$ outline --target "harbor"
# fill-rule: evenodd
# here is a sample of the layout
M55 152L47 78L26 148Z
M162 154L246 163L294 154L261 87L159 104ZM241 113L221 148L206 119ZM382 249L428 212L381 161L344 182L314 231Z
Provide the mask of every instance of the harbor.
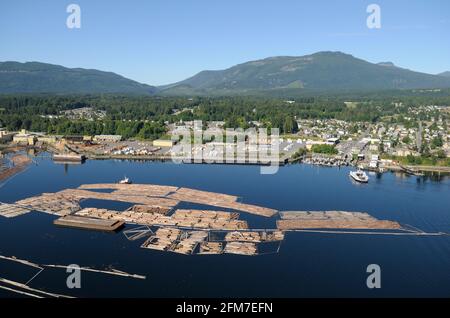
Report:
M288 1L106 1L21 1L2 1L0 68L0 300L11 302L13 315L18 312L17 298L78 303L63 309L82 309L79 303L89 299L115 302L109 309L133 311L139 301L150 314L195 314L209 318L213 314L303 312L310 302L315 309L342 307L347 312L355 307L344 302L376 303L398 299L450 299L450 41L450 1ZM118 306L122 298L134 305Z
M372 177L368 184L360 187L348 181L351 168L327 169L305 165L286 165L273 178L272 187L265 184L256 167L246 166L192 165L175 165L170 163L122 161L88 161L83 165L71 165L65 170L51 162L51 158L43 157L23 173L16 175L3 188L0 210L0 239L7 242L2 253L37 264L65 264L80 263L97 270L109 271L109 265L127 272L147 276L145 280L129 280L128 277L89 272L99 290L104 283L113 286L117 276L117 286L105 292L109 295L122 295L120 286L137 284L141 287L127 289L131 295L175 295L164 291L161 286L180 286L183 293L189 293L193 281L206 283L205 272L215 276L214 280L233 291L244 290L247 294L274 295L263 286L269 281L280 294L293 292L289 282L301 283L298 272L299 267L315 277L323 277L323 272L307 264L321 258L344 265L349 246L359 255L367 255L366 246L372 246L371 251L379 252L379 242L392 253L401 254L407 241L417 249L413 252L406 247L407 253L420 254L424 253L414 242L447 242L448 225L432 218L435 212L426 215L437 226L431 227L404 213L400 204L408 204L398 195L398 205L386 193L401 193L409 199L409 192L417 186L415 175L399 178L392 174L383 174L380 179ZM56 287L55 280L47 277L56 267L47 267L28 287L48 293L75 297L88 295L94 290L86 287L78 294ZM21 187L31 173L52 178L55 185L30 185L34 190L27 194ZM285 273L274 280L275 274L260 282L259 276L277 266L282 266ZM74 228L53 224L61 218L83 218ZM121 227L112 232L107 228L92 228L92 224L123 222ZM427 180L423 185L433 197L441 185ZM22 280L16 274L6 277L6 271L2 278L24 285L34 274ZM3 282L0 285L10 289L36 295L42 294ZM39 258L33 241L53 252ZM336 184L335 190L325 190L331 177ZM133 184L119 184L125 175ZM199 178L203 180L203 187L192 186ZM408 205L408 209L417 210L421 205ZM249 282L258 287L259 293L248 286ZM155 274L163 270L171 274L162 276ZM344 206L340 203L344 200L353 204ZM2 292L16 293L1 287ZM228 271L238 265L239 271ZM0 259L1 267L5 262L16 263ZM333 283L338 284L341 279L335 278ZM203 288L198 290L199 295L205 292ZM68 185L66 176L72 176ZM439 207L434 207L431 211L439 211ZM337 253L325 252L331 249ZM400 181L404 186L396 186Z
M441 232L430 233L404 226L394 221L377 219L367 213L342 211L279 211L265 207L237 202L238 196L167 185L141 184L128 183L100 184L82 184L76 189L65 189L55 193L47 193L0 206L0 215L11 218L35 211L61 216L52 223L64 227L101 231L118 231L126 224L140 226L135 230L127 230L127 240L137 240L148 237L140 246L145 249L189 255L220 254L235 254L249 256L261 255L260 246L264 243L279 243L272 248L272 253L278 253L286 231L317 230L351 230L355 231L368 230L365 234L370 235L372 230L383 230L385 235L448 235ZM263 229L251 228L246 220L240 220L240 213L246 213L259 217L276 219L276 229ZM82 202L91 199L131 203L130 207L122 211L91 207L82 207ZM185 209L177 207L184 202L199 204L215 208L220 207L241 212L215 210Z

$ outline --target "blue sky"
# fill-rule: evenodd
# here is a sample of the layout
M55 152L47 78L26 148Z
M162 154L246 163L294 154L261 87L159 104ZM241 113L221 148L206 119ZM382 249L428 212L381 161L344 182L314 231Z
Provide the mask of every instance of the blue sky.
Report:
M0 4L0 61L40 61L72 67L94 68L114 72L135 80L154 85L166 84L184 79L204 69L223 69L242 62L278 55L303 55L325 50L330 51L342 51L372 62L391 61L399 66L429 73L437 73L450 70L450 1L446 0L327 0L302 1L298 0L207 0L69 0L2 0ZM67 29L66 24L66 8L71 2L81 6L81 29ZM368 29L366 25L366 8L371 2L381 6L381 29Z

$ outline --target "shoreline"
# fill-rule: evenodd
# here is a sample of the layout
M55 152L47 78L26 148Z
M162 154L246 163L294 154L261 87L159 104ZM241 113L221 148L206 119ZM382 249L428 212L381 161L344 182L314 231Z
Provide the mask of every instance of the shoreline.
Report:
M170 161L174 161L174 158L171 156L157 155L159 156L151 155L153 156L143 155L100 155L88 154L84 153L86 159L93 160L109 160L113 159L120 160L132 160L155 161L164 161L162 162ZM199 164L213 164L236 165L247 165L268 166L272 164L269 161L268 163L257 161L259 162L240 162L236 161L236 160L232 162L224 160L219 162L220 159L213 158L209 158L197 159L196 158L190 159L180 159L180 163ZM282 159L278 161L279 166L283 166L289 163L289 159Z
M106 160L117 159L115 160L158 161L165 162L174 160L171 156L149 156L117 155L102 155L84 154L88 160ZM202 162L196 162L194 159L181 161L184 164L201 164L234 165L248 165L265 166L270 165L270 163L252 162L219 162L208 159L203 159ZM442 166L403 166L409 169L414 169L425 172L446 173L450 173L450 167ZM279 161L279 166L284 166L292 164L303 164L334 168L335 167L345 167L345 165L328 166L324 165L307 163L291 158L286 158ZM405 172L400 166L392 165L383 165L379 167L386 170L384 172L392 171L390 172ZM353 164L349 164L348 167L357 167ZM379 173L383 173L382 171L378 171ZM364 169L367 170L371 169Z
M81 153L88 160L127 160L164 162L173 161L172 156L168 155L119 155L105 154ZM180 160L180 163L187 164L206 164L229 165L242 165L263 166L267 166L271 165L271 162L230 162L225 161L219 162L215 159L207 158L202 159L198 159ZM444 166L409 165L405 165L402 167L422 172L450 174L450 167ZM290 158L284 157L278 161L278 166L285 166L291 164L305 164L326 167L357 167L357 165L350 163L347 165L324 165L304 162L299 158ZM393 172L404 172L403 168L398 165L380 165L379 169L375 170L369 169L365 167L363 170L372 171L382 173L390 171ZM17 152L19 149L22 150L31 149L28 147L7 147L7 146L0 149L5 153ZM34 149L53 154L52 149L32 148ZM63 163L72 164L76 162L60 162Z

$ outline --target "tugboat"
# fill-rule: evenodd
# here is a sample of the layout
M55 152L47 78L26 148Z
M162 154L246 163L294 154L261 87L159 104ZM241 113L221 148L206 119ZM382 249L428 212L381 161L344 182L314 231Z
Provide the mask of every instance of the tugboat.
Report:
M356 171L351 171L349 174L351 178L358 182L363 183L368 183L369 178L365 172L359 169Z
M132 184L132 182L129 178L125 176L124 179L121 180L117 183L122 184Z

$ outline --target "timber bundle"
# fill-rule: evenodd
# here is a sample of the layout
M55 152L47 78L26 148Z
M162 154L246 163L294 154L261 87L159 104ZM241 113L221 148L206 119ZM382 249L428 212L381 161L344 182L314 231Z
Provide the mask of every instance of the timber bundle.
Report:
M123 232L129 240L145 239L142 248L188 255L226 254L251 255L267 254L263 251L269 246L275 246L274 251L278 252L287 231L304 231L329 233L337 233L414 235L427 234L418 230L404 228L397 222L386 220L379 220L366 213L339 211L293 211L279 212L273 209L239 202L237 196L179 187L145 184L86 184L74 189L67 189L53 193L45 193L11 203L0 203L0 216L11 218L35 211L61 216L54 223L61 226L107 231L119 231L125 223L139 226ZM276 221L276 229L251 229L246 220L240 220L240 213L248 213L263 217L280 216ZM128 203L132 205L124 211L89 207L81 208L82 202L89 199L106 200ZM176 207L182 202L192 203L208 206L213 209L182 209ZM351 228L360 232L350 232ZM381 229L387 232L374 232Z

